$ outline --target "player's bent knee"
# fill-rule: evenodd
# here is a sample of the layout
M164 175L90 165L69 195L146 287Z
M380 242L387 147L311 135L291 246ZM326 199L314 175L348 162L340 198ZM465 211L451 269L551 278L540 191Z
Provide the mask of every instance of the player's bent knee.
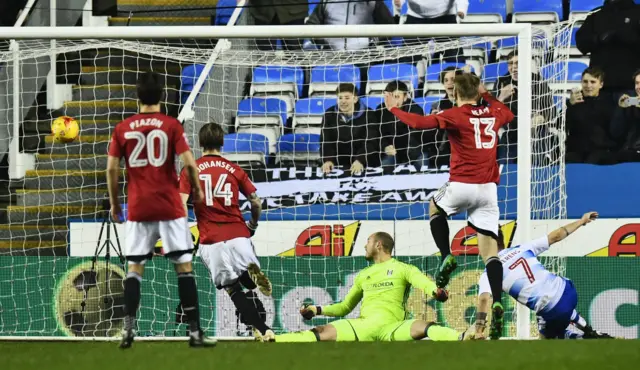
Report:
M192 250L186 250L184 251L177 251L166 254L165 257L175 264L175 268L177 272L192 272L192 263L193 257ZM180 271L177 269L184 269L187 268L189 269Z
M337 331L333 325L329 324L327 325L319 326L312 329L312 331L316 336L317 341L337 341Z
M434 324L434 322L426 322L422 320L415 320L411 326L410 331L410 335L413 339L418 340L420 340L426 337L427 337L427 331L430 326Z
M253 290L257 288L257 287L254 281L252 280L247 271L244 271L239 278L239 282L247 289L249 290Z
M236 294L243 291L242 287L239 282L235 282L235 283L225 286L224 289L230 297L232 297Z
M429 217L432 218L433 218L440 215L440 210L435 203L436 202L432 199L430 199L429 202Z
M132 273L142 277L144 272L144 261L141 263L136 263L132 261L129 261L127 271L128 269L128 273Z

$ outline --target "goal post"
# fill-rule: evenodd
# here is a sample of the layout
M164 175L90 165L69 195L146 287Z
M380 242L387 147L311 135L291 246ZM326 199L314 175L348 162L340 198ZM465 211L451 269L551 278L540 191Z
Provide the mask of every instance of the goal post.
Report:
M77 335L77 317L71 308L61 314L61 292L85 281L89 254L67 255L80 237L84 249L93 252L98 236L101 203L106 182L103 174L106 143L116 120L131 114L137 109L128 74L158 67L163 75L179 84L183 67L196 64L205 65L188 94L178 89L180 111L178 115L197 154L197 128L221 112L230 122L239 116L238 102L247 96L241 87L247 83L239 68L252 70L260 66L301 66L307 76L311 67L329 65L355 65L369 67L380 61L465 47L481 41L494 44L498 40L515 37L518 57L518 108L517 153L511 164L500 166L505 171L518 172L500 187L507 188L501 221L517 220L513 245L532 239L534 213L543 213L552 219L565 216L553 199L534 204L533 198L554 198L563 192L563 181L551 177L563 176L562 169L535 176L534 143L545 139L534 134L532 82L535 28L528 24L495 24L314 26L150 27L44 27L0 28L0 38L14 40L15 48L0 54L0 62L13 66L11 77L0 72L0 86L12 84L10 125L15 139L20 133L25 105L31 104L18 96L21 89L29 88L20 75L20 66L41 57L91 51L93 67L82 66L81 77L92 81L90 87L74 89L74 98L89 100L64 105L81 123L81 141L62 145L51 145L44 131L32 135L46 141L47 155L37 154L36 166L19 185L19 206L15 207L4 234L0 226L0 239L10 248L0 250L0 285L16 279L23 282L15 287L22 301L0 292L0 310L3 302L18 307L18 311L0 324L0 339L67 336L98 338L113 335L119 324L113 319L119 312L113 307L103 307L94 296L92 305L94 325ZM348 226L319 231L331 240L328 248L346 248L346 243L361 243L369 227L391 227L398 243L415 235L428 235L428 216L424 216L424 200L418 190L431 190L447 173L440 168L412 172L416 176L393 172L393 184L416 193L391 204L379 200L391 194L355 197L347 203L322 199L323 190L317 190L314 200L300 206L296 197L304 197L304 183L270 184L276 173L308 174L318 182L319 166L303 168L281 168L258 182L258 190L269 189L266 202L273 201L274 207L268 206L263 219L269 223L256 233L256 247L270 252L264 257L263 268L273 279L277 298L263 299L268 318L277 330L293 330L306 327L289 302L312 297L329 302L343 297L354 273L365 265L359 252L294 260L284 246L303 230L320 227L320 222L367 221L373 226L358 226L351 235ZM146 268L139 323L149 339L181 336L174 324L176 313L176 285L168 265L155 259ZM357 51L265 51L239 49L234 41L267 37L277 39L370 38L436 38L434 42L396 47L374 47ZM212 287L202 263L196 263L203 315L203 325L219 337L234 337L236 321L230 300ZM516 312L509 333L520 339L531 338L531 313L525 306L510 305ZM407 261L425 267L422 245L412 244L396 252ZM220 40L215 48L167 45L165 39ZM324 179L332 184L347 179L354 188L363 177L338 175ZM474 258L461 262L462 268L481 272L481 260ZM550 44L569 26L560 24L543 38ZM104 63L109 59L131 63L111 71ZM44 307L38 315L59 315L53 320L35 317L29 308ZM30 283L27 274L34 271L47 289ZM17 139L10 149L13 158L18 158L20 147ZM96 284L114 295L122 293L113 286ZM563 166L562 154L554 158L550 166ZM452 303L466 293L452 290ZM18 173L19 161L9 163L12 173ZM45 296L48 286L56 289L55 297ZM47 127L46 119L36 118L41 127ZM471 318L462 310L463 320L468 325ZM74 219L74 223L58 221L58 217ZM66 299L79 299L75 290ZM433 250L427 257L431 264L435 259ZM24 218L16 217L19 210L24 210ZM420 230L409 230L406 221ZM237 86L232 92L224 88L229 85ZM26 267L21 273L13 265ZM19 248L14 241L25 239ZM278 221L282 221L283 230L278 230ZM54 51L49 40L56 40ZM4 107L0 100L0 118ZM55 308L46 308L52 300ZM288 110L286 120L294 114ZM439 304L434 311L444 310ZM117 269L109 273L122 274Z

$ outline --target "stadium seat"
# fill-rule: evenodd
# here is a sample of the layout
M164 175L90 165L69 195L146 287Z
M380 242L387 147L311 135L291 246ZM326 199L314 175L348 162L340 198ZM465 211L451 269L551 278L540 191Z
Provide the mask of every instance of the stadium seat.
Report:
M443 94L445 89L443 85L440 81L441 72L450 67L455 67L459 69L462 69L467 66L471 69L472 73L476 70L470 65L463 63L446 62L444 63L437 63L429 65L426 70L425 83L424 92L425 90L425 95L438 95Z
M330 94L335 95L337 87L340 83L351 83L355 85L357 91L360 91L361 80L360 75L360 69L352 65L345 64L347 65L323 66L312 67L310 75L309 95L310 97L316 94Z
M594 9L603 5L604 0L571 0L569 8L569 21L584 21L588 13Z
M506 0L469 0L469 5L467 13L464 19L461 20L462 23L502 23L506 21L507 9Z
M283 162L293 162L294 164L305 165L315 165L320 158L320 134L300 133L282 135L278 142L278 151L276 155L276 163L280 164Z
M475 60L479 60L484 64L489 58L488 54L491 50L492 46L491 42L485 41L476 42L462 48L464 56L467 61L470 59ZM475 37L462 37L459 42L464 43L473 42L479 39Z
M223 156L229 160L238 163L241 167L255 168L252 164L258 163L265 167L266 163L266 157L268 154L269 147L267 138L263 135L252 133L235 133L225 135L224 140L224 144L222 150Z
M498 40L496 44L496 60L504 60L508 54L512 51L516 49L517 45L517 37L507 37ZM535 56L544 56L547 50L548 46L547 39L545 35L538 33L533 34L534 40L532 47L532 54Z
M425 115L431 114L430 113L432 109L432 105L437 102L443 98L443 96L433 95L429 96L428 96L420 98L415 98L413 101L423 109Z
M365 90L367 95L373 95L382 94L387 84L392 81L397 80L407 83L407 84L412 95L414 90L418 87L418 82L419 78L417 69L413 64L399 63L393 63L389 64L380 64L371 66L368 71L368 82Z
M299 133L314 133L319 134L322 127L323 116L326 110L336 104L336 97L312 97L314 98L301 99L296 102L295 107L295 111L292 124L294 132Z
M492 63L485 65L483 71L482 76L482 80L488 90L493 90L498 79L500 77L508 73L508 66L507 62L502 62Z
M304 73L301 67L295 66L277 66L269 65L267 66L259 66L254 69L253 74L252 83L250 89L250 96L270 96L277 97L285 101L287 105L287 113L293 113L294 101L302 95L304 79Z
M270 153L275 153L276 145L278 139L282 133L283 125L286 121L287 117L286 110L286 103L282 100L277 98L270 97L266 98L250 98L242 100L239 104L235 124L236 132L245 132L258 133L265 136L268 140Z
M224 26L227 25L237 5L237 0L218 0L216 5L214 25Z
M513 0L513 11L512 22L517 23L534 23L538 22L551 23L557 23L562 17L562 0Z
M582 72L589 66L581 62L571 60L566 62L562 61L560 62L556 62L542 66L540 71L543 79L549 81L549 87L556 94L561 94L572 89L580 86Z
M201 64L192 64L194 65L189 65L183 68L181 75L181 101L184 105L189 95L189 94L193 89L199 77L203 70L205 65Z
M384 99L383 96L377 95L379 96L363 96L359 97L359 102L371 110L376 110L379 105L383 103Z
M572 28L564 30L556 35L554 42L556 53L556 57L564 56L567 55L571 58L584 58L585 60L589 59L583 55L577 48L576 43L576 34L579 28L574 26Z

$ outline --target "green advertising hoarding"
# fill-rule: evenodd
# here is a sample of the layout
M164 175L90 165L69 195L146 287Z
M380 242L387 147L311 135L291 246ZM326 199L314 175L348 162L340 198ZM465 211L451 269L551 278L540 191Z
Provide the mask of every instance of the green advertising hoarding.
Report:
M112 259L107 269L104 259L99 260L95 272L91 272L91 261L85 258L49 257L4 257L0 258L0 336L54 336L75 335L98 336L117 335L122 327L123 282L124 272L118 260ZM301 330L313 325L326 323L328 319L318 318L311 322L304 322L296 312L304 300L326 305L345 296L357 272L368 264L362 257L263 257L261 261L274 286L273 297L261 299L267 313L268 323L278 330ZM561 263L566 276L574 281L579 294L578 310L596 329L629 338L640 338L640 261L636 258L608 257L566 257L560 263L556 257L554 264ZM186 327L177 323L177 310L179 306L175 273L171 264L163 258L156 258L146 265L142 288L141 308L139 312L139 335L164 336L184 335ZM472 322L477 291L477 282L482 270L482 264L476 257L460 258L461 266L449 285L451 299L443 304L430 301L426 304L421 292L412 292L407 307L415 318L441 322L462 331ZM232 336L244 331L244 325L238 325L235 310L228 297L211 285L209 274L203 264L198 262L196 268L203 325L211 335ZM415 258L398 257L403 261L414 264L423 270L437 266L440 257ZM511 314L507 315L506 336L515 336L515 331ZM510 300L507 312L513 311L515 302ZM532 323L532 334L537 333Z

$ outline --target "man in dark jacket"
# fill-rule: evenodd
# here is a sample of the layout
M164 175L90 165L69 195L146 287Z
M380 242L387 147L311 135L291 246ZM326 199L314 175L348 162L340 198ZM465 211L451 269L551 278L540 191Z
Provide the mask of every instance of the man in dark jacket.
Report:
M603 71L607 78L603 93L612 94L615 101L622 93L633 88L629 78L640 65L640 5L634 3L634 0L606 0L600 10L587 16L585 21L576 33L576 47L585 55L590 54L590 67L596 67Z
M622 148L617 154L617 158L618 162L640 162L640 70L637 70L633 76L635 88L635 93L633 97L625 94L619 99L619 107L617 110L612 123L612 133L615 138L625 142Z
M573 163L610 164L616 162L616 153L620 145L611 136L611 124L616 106L610 97L601 95L600 91L605 77L602 71L591 67L583 72L581 84L583 89L572 91L566 110L566 128L567 132L566 149L566 162Z
M367 150L366 139L368 135L368 131L374 121L373 113L363 105L359 103L355 85L348 83L341 83L337 89L337 105L326 110L323 118L321 135L323 170L325 174L331 172L336 165L345 168L349 168L352 174L358 174L362 172L367 164Z
M292 0L249 0L248 4L250 13L253 18L256 25L303 25L304 21L308 14L308 4L306 1ZM276 39L257 39L256 44L260 50L275 50L276 46ZM301 40L297 39L283 39L284 48L288 50L298 50L302 48Z
M518 56L515 51L507 55L507 61L508 73L503 76L499 77L495 85L495 95L499 101L503 102L512 111L516 118L505 127L506 132L502 133L499 143L498 156L500 160L505 160L509 162L515 162L517 155L517 137L518 101ZM551 90L546 82L542 80L539 74L533 73L531 77L532 111L532 122L555 122L556 119ZM537 131L542 128L536 128L536 131L532 132L534 141L538 135ZM539 132L539 136L546 137L547 135ZM538 151L547 151L539 147Z
M396 118L382 102L375 111L376 123L379 123L378 130L373 130L367 140L367 151L370 155L371 162L385 166L393 166L404 163L412 163L420 169L423 158L421 137L423 132L414 130ZM396 106L405 111L420 115L424 114L423 109L419 106L409 97L407 84L400 81L392 81L386 86L384 94L392 96ZM435 136L435 130L431 130Z

